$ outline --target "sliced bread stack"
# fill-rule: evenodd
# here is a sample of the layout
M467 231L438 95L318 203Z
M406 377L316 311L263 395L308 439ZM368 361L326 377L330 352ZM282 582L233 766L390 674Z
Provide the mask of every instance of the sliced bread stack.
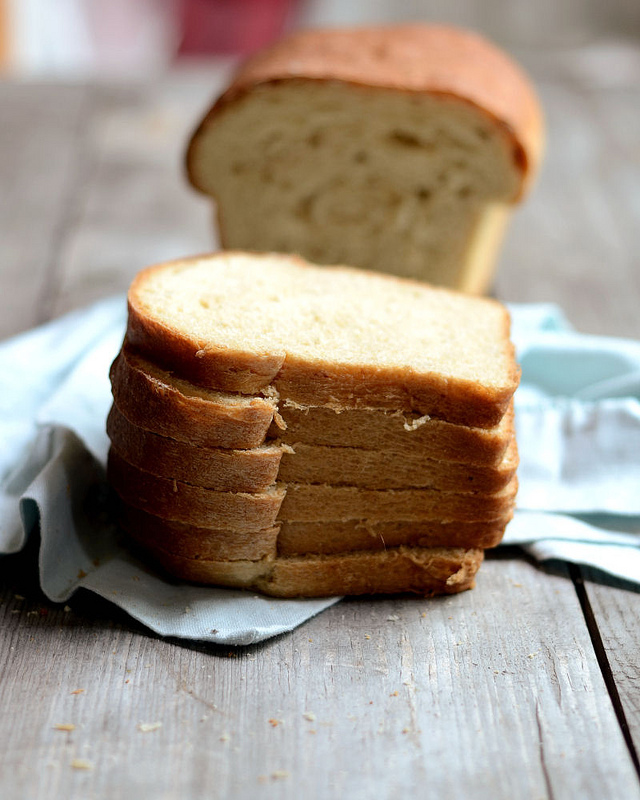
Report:
M340 267L318 268L292 256L229 253L168 263L142 271L130 288L127 336L111 372L114 401L107 425L112 445L107 473L117 496L120 526L174 576L199 582L256 589L277 597L391 592L452 593L472 587L485 548L498 544L515 506L517 460L512 401L519 374L510 340L508 313L499 303L388 276Z

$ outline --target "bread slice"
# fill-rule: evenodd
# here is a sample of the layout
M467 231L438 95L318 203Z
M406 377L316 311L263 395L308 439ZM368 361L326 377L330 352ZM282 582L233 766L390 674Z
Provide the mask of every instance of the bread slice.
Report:
M484 292L490 283L497 252L512 205L522 197L538 165L542 143L542 119L539 104L529 80L509 57L475 34L447 27L416 24L382 28L297 32L246 62L195 132L187 153L188 174L194 186L216 200L221 242L225 248L298 253L319 264L343 263L443 284L471 292Z
M503 517L512 510L517 490L517 481L514 477L503 490L495 493L465 493L447 492L429 488L375 490L349 486L337 486L314 484L283 484L287 489L277 518L284 521L315 522L330 520L341 521L366 518L378 521L417 520L483 522L495 520Z
M157 548L186 557L217 561L257 561L267 558L274 558L277 553L277 541L280 529L280 523L261 530L246 530L242 531L209 527L199 527L174 520L165 519L120 501L115 506L116 518L120 528L126 532L131 539L146 547Z
M496 468L439 461L413 453L379 451L345 447L331 447L301 444L289 445L264 445L246 450L234 450L197 446L149 432L129 422L114 405L107 419L107 431L113 447L128 463L153 474L220 491L245 492L260 492L278 481L282 482L348 485L377 489L428 487L455 492L499 492L514 476L519 460L514 436L501 463Z
M265 529L274 525L276 520L316 522L330 520L368 519L384 521L396 520L491 521L510 513L518 486L515 478L499 493L466 493L444 492L429 488L411 489L372 490L349 486L297 484L278 484L259 493L221 492L154 475L129 464L112 447L108 461L108 478L116 492L124 502L164 518L196 526L248 531Z
M133 349L186 380L217 390L254 394L272 386L282 399L305 405L333 405L361 408L372 407L425 414L457 424L487 428L497 426L507 409L520 377L509 336L509 315L497 301L470 297L414 282L341 267L315 267L289 255L228 253L159 264L140 272L130 288L127 339Z
M501 462L514 434L512 403L498 425L491 429L475 428L454 424L413 413L366 408L354 409L337 406L313 407L287 402L278 403L276 397L246 396L203 389L179 379L124 347L111 368L112 391L117 409L132 423L146 430L196 446L244 449L260 446L268 438L282 443L350 447L386 452L393 457L425 457L447 461L495 467Z
M114 404L107 419L107 431L113 447L127 462L153 474L221 491L238 492L259 492L273 485L278 477L280 463L284 450L293 450L289 445L262 445L249 449L226 449L200 446L183 442L147 431L129 422Z
M253 589L275 597L300 597L395 593L412 593L428 596L457 593L474 587L475 576L483 560L483 551L479 549L447 548L413 548L399 547L384 551L267 558L260 561L221 561L186 558L153 546L146 549L172 576L186 580L229 587Z
M270 528L254 531L237 531L198 527L162 518L120 502L117 506L117 519L121 527L136 541L144 546L155 547L186 558L217 561L258 560L280 556L339 553L363 550L376 551L400 546L419 547L456 547L485 549L497 546L502 539L506 525L512 517L511 512L494 521L486 522L391 521L383 522L364 520L309 522L282 522Z
M501 463L496 467L479 466L435 460L419 454L345 447L327 447L298 443L283 451L277 479L285 483L348 485L371 489L401 489L421 487L429 487L446 492L494 493L504 488L515 475L518 463L518 453L514 436Z
M276 399L262 396L247 397L200 388L169 373L124 346L111 366L110 377L114 401L121 413L132 423L158 434L190 442L196 445L234 449L247 449L262 445L276 413Z
M501 463L515 433L513 403L509 406L501 421L493 428L486 429L454 424L422 415L373 409L352 409L341 407L320 407L300 406L285 402L279 405L280 424L273 423L268 435L292 446L296 443L358 448L389 453L394 456L409 458L423 456L444 461L495 467Z
M130 465L111 448L107 464L107 476L110 484L122 501L136 508L148 511L158 516L198 527L213 527L235 531L248 532L270 528L274 526L285 492L283 486L272 486L258 493L215 491L192 486L186 483L156 476Z
M395 520L383 522L368 520L355 520L320 522L281 522L277 540L277 551L279 555L330 554L360 550L377 551L399 546L420 547L457 547L486 549L496 547L502 540L506 526L513 516L512 511L508 511L503 517L487 522L444 522L428 520Z

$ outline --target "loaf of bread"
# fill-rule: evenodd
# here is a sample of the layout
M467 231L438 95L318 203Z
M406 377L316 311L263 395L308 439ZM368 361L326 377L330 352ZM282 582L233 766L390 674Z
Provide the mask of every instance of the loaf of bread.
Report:
M111 371L114 404L106 426L112 443L107 466L120 524L128 537L177 578L257 590L279 596L409 591L426 594L449 593L471 587L484 550L499 542L512 515L517 487L517 454L512 398L519 376L509 335L509 316L500 304L415 282L342 267L316 267L288 255L224 253L160 265L141 272L130 288L127 337Z
M225 248L298 253L319 264L342 263L419 279L480 294L490 285L505 226L514 204L523 197L539 164L544 128L539 104L531 83L512 59L478 35L449 27L416 24L381 28L315 30L295 33L246 62L194 132L187 153L187 172L194 187L215 199L220 241Z

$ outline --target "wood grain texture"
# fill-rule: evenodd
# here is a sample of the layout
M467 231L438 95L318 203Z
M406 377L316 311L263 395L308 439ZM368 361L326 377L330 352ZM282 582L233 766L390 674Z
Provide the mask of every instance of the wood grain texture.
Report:
M427 786L431 796L495 798L531 797L632 798L640 796L637 780L599 672L571 581L567 577L547 575L519 559L488 560L475 591L435 601L405 599L345 601L287 636L246 649L191 648L147 636L116 613L116 623L74 600L75 611L40 610L48 605L8 597L0 609L5 641L0 699L4 720L11 720L11 736L3 736L2 798L117 797L351 798L401 798ZM89 762L90 769L74 769L76 758ZM54 727L69 724L77 726L69 732ZM138 726L162 724L145 732Z
M48 293L62 241L71 222L69 215L78 182L77 153L82 136L82 119L89 100L89 91L81 86L53 87L47 85L0 83L0 107L2 111L2 124L0 128L0 180L3 190L0 194L0 288L4 298L0 320L0 339L47 320Z
M548 79L539 84L548 124L547 152L541 176L530 200L516 214L507 238L496 285L498 295L515 302L555 302L562 306L568 318L578 329L589 333L639 338L638 298L640 294L640 163L637 132L640 128L640 65L635 86L595 86L590 82L554 82Z
M83 180L73 198L72 209L75 224L65 232L56 264L57 279L48 296L50 314L54 316L117 291L125 292L135 274L146 265L191 253L210 251L215 245L209 207L188 189L182 173L184 143L207 95L214 92L222 76L217 73L206 83L201 79L194 83L187 75L151 86L102 86L93 88L91 107L82 124L82 151L77 155Z
M636 751L640 753L640 668L638 655L640 651L640 633L638 629L637 621L640 617L640 590L636 587L610 581L603 582L603 576L591 570L584 571L586 593L597 624L598 635L603 644L607 663L604 667L609 669L628 729Z

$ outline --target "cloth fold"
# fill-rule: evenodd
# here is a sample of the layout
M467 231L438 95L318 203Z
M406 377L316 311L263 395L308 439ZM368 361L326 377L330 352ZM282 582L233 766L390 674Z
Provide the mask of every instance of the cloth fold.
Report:
M36 526L40 531L39 571L42 589L51 600L64 603L80 586L105 597L160 635L199 639L222 644L248 644L288 631L339 600L276 600L238 591L186 585L152 571L120 544L119 535L106 513L104 467L108 445L104 424L111 400L107 370L122 341L127 306L120 296L99 303L0 344L0 554L19 552ZM585 335L573 331L559 308L546 304L512 306L513 335L523 372L521 387L516 394L516 422L520 456L518 509L503 542L523 546L536 560L559 559L588 564L627 581L640 582L640 342Z

